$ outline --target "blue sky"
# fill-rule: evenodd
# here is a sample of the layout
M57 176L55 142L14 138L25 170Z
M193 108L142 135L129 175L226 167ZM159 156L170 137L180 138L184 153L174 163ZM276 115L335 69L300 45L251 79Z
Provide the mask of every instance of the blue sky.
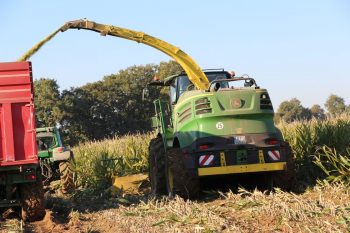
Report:
M197 0L157 1L69 1L65 0L55 1L14 1L0 1L0 62L14 61L35 44L67 21L82 18L146 32L179 47L191 56L203 68L223 68L236 71L237 75L248 74L256 79L259 85L268 89L276 107L283 101L296 97L301 100L303 105L309 107L313 104L323 105L327 97L332 93L342 97L350 105L350 1L345 0L297 1L201 1ZM70 30L59 34L31 58L35 78L47 77L56 79L62 89L78 86L101 79L105 75L114 73L129 66L168 61L169 57L151 47L114 37L102 37L96 33L85 31Z

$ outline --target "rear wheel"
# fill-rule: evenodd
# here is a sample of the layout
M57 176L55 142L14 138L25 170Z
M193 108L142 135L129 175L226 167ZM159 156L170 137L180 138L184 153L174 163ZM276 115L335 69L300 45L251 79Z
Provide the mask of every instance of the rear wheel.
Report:
M183 157L182 150L179 148L174 148L169 150L166 154L167 154L166 180L166 184L168 195L173 198L175 195L179 195L180 197L189 199L194 198L198 196L200 191L199 179L197 174L192 173L191 171L186 168Z
M20 186L20 190L22 213L22 219L27 222L42 220L44 218L45 214L44 193L42 183L39 179L39 181L33 183L29 183L21 184Z
M277 173L273 181L275 185L275 186L287 191L291 190L293 188L295 181L295 165L292 152L291 152L290 148L287 148L288 152L286 156L286 159L287 169L283 171Z
M72 165L70 161L63 161L59 163L60 178L61 184L61 190L63 194L67 194L72 192L75 190L74 175L75 175L74 172Z
M152 139L149 146L149 177L151 185L151 189L152 195L165 195L166 193L165 169L165 153L163 141L161 137L157 137L157 138Z

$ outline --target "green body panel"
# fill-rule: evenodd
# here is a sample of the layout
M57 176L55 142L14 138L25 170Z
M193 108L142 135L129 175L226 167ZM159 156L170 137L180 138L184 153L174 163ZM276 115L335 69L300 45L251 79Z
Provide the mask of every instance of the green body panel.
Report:
M264 89L259 89L245 88L247 89L231 90L214 92L194 91L188 91L181 95L179 99L178 104L174 106L173 116L174 128L174 135L180 142L181 147L185 147L189 145L198 138L213 136L222 136L246 134L272 133L276 132L273 120L274 113L273 110L268 110L260 109L260 95L268 92ZM211 112L200 114L196 114L198 108L196 102L204 98L209 100ZM184 114L190 115L184 120Z
M248 134L276 133L276 129L273 122L274 112L272 109L261 109L260 104L260 99L262 94L268 94L267 89L244 88L239 89L226 90L215 92L209 92L200 90L188 91L184 92L180 97L176 105L173 106L171 124L164 117L162 113L166 105L170 104L159 100L154 101L156 108L156 117L152 118L153 126L158 129L158 133L162 135L168 149L172 147L175 138L179 141L181 149L193 143L196 139L211 136L224 136ZM204 109L209 109L204 107L200 108L196 102L204 98L208 100L211 111L202 114L198 114L197 110Z

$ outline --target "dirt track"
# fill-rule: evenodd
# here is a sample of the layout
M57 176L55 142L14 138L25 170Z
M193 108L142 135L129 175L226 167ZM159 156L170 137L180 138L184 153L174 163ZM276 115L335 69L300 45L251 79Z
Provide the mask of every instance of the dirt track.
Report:
M250 192L243 190L236 192L221 193L216 191L206 192L200 200L194 201L186 201L180 198L170 199L148 199L147 195L115 196L107 196L105 192L95 195L79 192L72 197L68 197L57 193L46 194L47 206L47 212L44 220L24 225L21 231L19 218L9 219L0 223L0 232L100 232L244 232L348 232L350 228L350 196L348 187L344 185L329 185L321 187L317 186L298 194L284 192L277 190L273 193L268 194L257 191Z

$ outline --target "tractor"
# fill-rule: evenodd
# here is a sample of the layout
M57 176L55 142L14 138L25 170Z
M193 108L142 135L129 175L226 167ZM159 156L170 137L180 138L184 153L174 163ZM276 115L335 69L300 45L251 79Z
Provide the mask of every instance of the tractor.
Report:
M43 181L44 186L47 186L51 180L60 179L61 185L61 190L63 194L71 193L75 188L75 175L72 163L74 160L73 152L69 149L63 146L59 130L55 127L46 127L42 128L36 128L36 138L37 142L38 154L40 161L40 165L42 173Z
M151 140L149 147L149 176L153 195L178 195L185 198L193 198L199 196L202 178L236 174L256 174L257 187L270 189L276 186L286 189L291 187L294 177L294 164L290 146L283 139L281 132L275 127L273 119L274 112L271 100L267 90L259 87L254 79L248 76L236 77L225 70L206 70L204 72L209 81L208 89L200 90L191 83L187 74L183 73L169 77L162 81L153 81L148 85L155 86L170 86L169 100L154 100L155 115L152 119L152 123L157 133L157 137Z

